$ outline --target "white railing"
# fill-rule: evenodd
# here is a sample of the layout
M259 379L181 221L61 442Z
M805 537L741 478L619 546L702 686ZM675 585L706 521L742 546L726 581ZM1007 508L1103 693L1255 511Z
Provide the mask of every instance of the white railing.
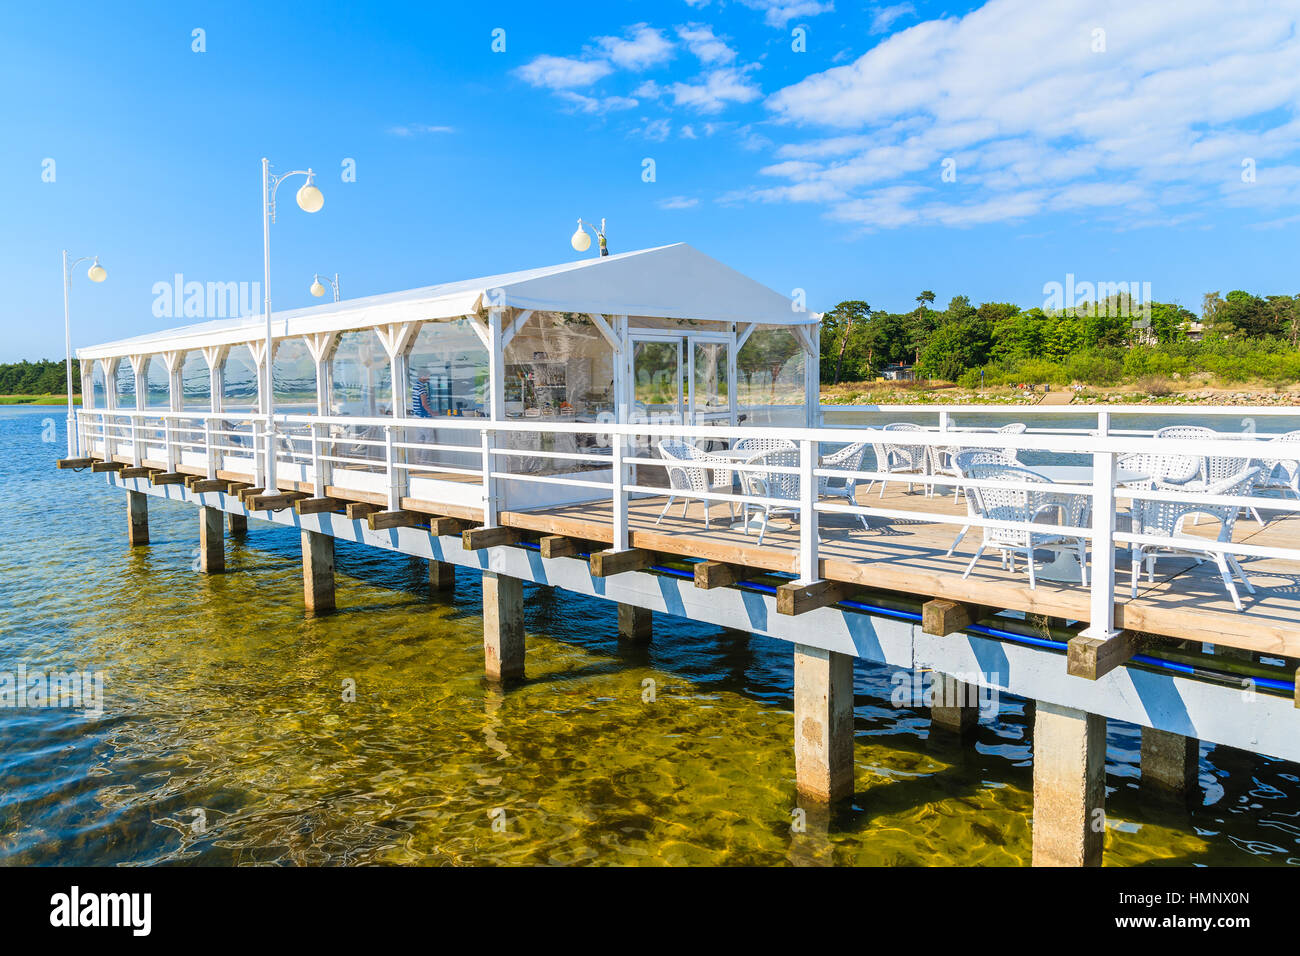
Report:
M853 409L860 415L936 414L938 419L924 431L885 431L881 424L786 428L715 425L579 423L540 419L493 421L475 418L404 419L82 409L77 417L89 455L205 475L243 475L257 487L305 489L345 497L351 491L398 511L406 500L479 507L486 526L495 526L501 512L580 502L610 502L616 550L629 547L632 501L670 493L679 499L738 504L742 510L780 508L797 516L798 542L764 545L793 551L800 581L815 582L821 575L820 519L831 514L922 521L964 529L1020 530L1087 541L1091 555L1088 583L1091 634L1114 633L1116 590L1115 548L1149 546L1190 549L1217 562L1219 555L1300 562L1300 487L1293 497L1262 494L1211 495L1189 483L1186 487L1117 487L1117 464L1125 455L1159 453L1202 460L1240 459L1292 475L1300 473L1300 442L1280 440L1279 430L1221 433L1209 438L1151 438L1154 428L1114 427L1113 416L1269 419L1297 415L1296 409L1250 408L1154 409L990 406L981 408L901 407ZM937 449L955 446L1054 456L1090 466L1086 480L1073 482L980 480L936 473L930 466L913 475L865 467L850 471L824 465L828 447L858 444L925 447L927 463L937 461ZM744 438L786 439L798 465L755 464L741 457L725 462L730 474L798 475L796 496L775 497L733 490L668 488L652 481L668 464L651 450L657 440L677 439L714 445ZM1117 527L1118 499L1133 502L1195 502L1201 506L1267 509L1271 521L1292 519L1296 534L1283 545L1264 545L1185 534L1180 526L1165 534ZM992 488L1032 491L1088 499L1092 517L1082 526L940 510L929 495L950 496L958 487L968 494ZM822 478L921 485L926 494L908 498L906 508L867 497L824 501L815 491ZM1048 416L1019 434L1002 434L960 421L971 416L1017 419ZM1051 426L1060 415L1094 415L1091 428ZM889 538L872 537L873 548L889 548Z

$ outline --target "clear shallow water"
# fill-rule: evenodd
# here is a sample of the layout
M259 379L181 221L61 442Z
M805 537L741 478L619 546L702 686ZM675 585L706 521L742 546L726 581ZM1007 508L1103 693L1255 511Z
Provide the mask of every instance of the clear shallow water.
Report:
M860 664L856 672L857 798L834 822L810 818L808 833L792 834L793 782L790 650L783 642L736 636L659 615L653 647L620 652L613 606L558 591L526 588L529 682L503 696L483 684L478 581L461 571L454 601L430 600L422 563L341 543L338 550L338 615L304 619L297 535L255 520L246 539L228 541L228 574L208 577L191 570L198 540L195 508L150 499L151 547L126 548L124 496L95 476L54 471L64 440L59 409L0 409L0 668L104 670L106 712L95 718L66 710L0 708L0 862L7 864L358 864L1026 864L1030 856L1031 752L1024 702L1011 698L967 747L929 736L925 711L892 708L889 668ZM1300 862L1296 765L1205 745L1201 770L1204 798L1189 811L1144 803L1137 790L1138 731L1113 722L1109 730L1107 864L1263 864ZM45 418L60 427L53 443L41 442ZM342 701L344 680L356 681L356 702ZM655 681L657 700L642 702L644 680Z

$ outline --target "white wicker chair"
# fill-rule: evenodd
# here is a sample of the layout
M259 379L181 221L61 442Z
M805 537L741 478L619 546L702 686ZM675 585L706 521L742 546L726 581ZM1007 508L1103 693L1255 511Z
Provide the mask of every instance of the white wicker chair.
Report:
M1208 505L1193 501L1156 501L1140 500L1134 502L1133 516L1134 533L1172 537L1179 536L1185 519L1192 515L1210 515L1221 523L1216 541L1220 543L1230 542L1240 508L1233 505ZM1242 610L1242 604L1233 580L1234 575L1241 580L1249 593L1255 593L1234 555L1197 547L1195 537L1180 537L1180 545L1132 545L1132 562L1131 596L1136 597L1142 561L1146 562L1149 583L1154 581L1154 563L1159 556L1181 555L1213 560L1218 567L1225 586L1237 610ZM1203 494L1231 497L1248 495L1258 477L1259 467L1251 467L1201 488ZM1154 482L1154 490L1187 491L1189 486Z
M793 441L788 439L771 437L751 437L740 439L734 442L733 449L739 452L750 452L756 454L764 452L780 450L797 450L797 444Z
M989 449L960 449L953 455L951 466L952 472L958 480L963 479L974 465L986 465L990 464L1014 467L1020 465L1017 460L997 450ZM967 524L962 528L947 553L951 557L956 548L970 530L971 525ZM968 493L966 493L968 518L977 516L975 505Z
M1210 486L1244 470L1249 463L1249 458L1206 456L1202 458L1199 477L1182 485L1185 489L1204 491ZM1154 438L1190 438L1211 440L1223 438L1222 434L1210 428L1201 426L1169 426L1158 430L1154 434ZM1252 515L1262 527L1265 523L1256 508L1250 505L1249 509ZM1242 492L1243 496L1250 495L1253 489L1253 485ZM1193 525L1199 523L1199 515L1193 515ZM1260 477L1265 473L1261 470Z
M739 470L741 487L746 495L774 499L791 500L790 506L747 502L743 506L743 522L745 533L749 534L749 512L752 507L760 511L762 519L758 542L761 547L770 517L774 514L798 514L799 474L791 472L766 472L761 470L762 466L798 468L799 462L799 453L797 449L778 449L760 453L745 461L745 465L754 466L754 470Z
M1261 465L1261 477L1256 487L1261 490L1267 489L1283 491L1300 499L1300 460L1300 430L1295 430L1277 437L1269 444L1295 444L1295 458L1290 459L1280 458L1262 460Z
M966 578L986 549L993 548L1001 552L1004 565L1010 560L1011 571L1015 571L1015 554L1025 555L1031 591L1036 587L1034 557L1036 549L1070 545L1077 551L1081 572L1081 583L1087 585L1086 538L1070 537L1051 532L1034 532L1031 525L1047 514L1051 516L1051 523L1079 527L1086 523L1090 502L1086 495L1032 491L1018 488L973 487L968 489L968 500L973 499L977 516L990 520L1006 520L1008 525L985 525L983 541L963 574ZM1022 483L1047 483L1047 479L1026 468L1005 464L989 463L969 465L968 477L978 481L986 480Z
M1155 482L1182 485L1196 478L1200 473L1202 465L1201 460L1193 456L1152 453L1139 453L1126 456L1118 460L1116 467L1147 476L1145 479L1126 482L1125 487L1143 490L1151 490Z
M926 446L877 442L872 444L876 459L876 471L884 473L906 475L926 475L929 469L929 455ZM926 431L922 426L910 423L891 423L884 426L885 431ZM880 478L881 485L880 497L883 497L887 481ZM913 483L909 482L909 492L913 487ZM874 483L868 484L868 493Z
M985 451L999 454L1012 463L1020 464L1018 450L1009 448L988 448L976 445L959 445L941 446L929 446L930 468L931 474L942 475L958 479L962 477L956 470L954 459L956 455L964 451ZM973 433L988 431L998 434L1019 434L1025 432L1028 427L1023 423L1012 423L994 430L972 429ZM953 485L954 504L963 491L959 481ZM934 487L932 484L927 491L929 496L934 496Z
M732 476L731 463L728 459L716 458L699 451L695 446L681 440L669 439L658 443L660 454L667 462L687 462L691 464L670 464L666 466L670 487L674 491L701 493L721 491L728 493L732 491ZM706 531L710 526L710 501L702 498ZM671 495L655 524L660 523L678 495ZM684 502L682 517L686 517L692 497L687 495ZM728 502L730 514L734 516L734 502Z
M864 441L847 446L831 454L821 458L820 467L848 472L861 471L867 445ZM818 495L828 497L845 497L850 504L857 505L855 494L857 478L850 475L842 476L820 475L818 479ZM858 514L858 517L864 529L870 528L865 515Z

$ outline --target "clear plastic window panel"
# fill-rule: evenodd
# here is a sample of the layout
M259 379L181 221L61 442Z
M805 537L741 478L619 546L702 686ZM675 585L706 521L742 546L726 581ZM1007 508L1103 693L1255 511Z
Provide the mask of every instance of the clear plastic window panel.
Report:
M343 333L340 337L331 360L330 412L333 416L366 419L392 417L394 401L390 360L376 332L371 329ZM358 461L380 461L385 458L384 429L372 423L331 425L330 437L335 439L334 455L352 460L353 464L336 462L336 467L367 467L354 464Z
M586 314L537 311L510 342L505 353L504 411L507 419L570 422L613 421L614 415L614 348ZM528 432L507 432L506 445L513 449L546 453L609 455L608 443L598 443L593 435ZM541 456L511 456L505 460L505 469L516 473L559 474L607 468L603 463L570 461Z
M408 364L410 377L408 418L413 422L424 423L425 427L408 429L409 441L451 446L464 445L466 453L424 449L412 451L410 460L434 476L457 480L455 472L436 475L438 466L467 469L478 468L481 463L479 432L439 426L437 422L452 418L483 418L490 413L490 360L482 341L470 325L470 319L449 320L422 324L408 352Z
M742 346L737 356L739 414L742 424L761 425L803 426L806 420L806 354L794 333L785 327L757 328Z

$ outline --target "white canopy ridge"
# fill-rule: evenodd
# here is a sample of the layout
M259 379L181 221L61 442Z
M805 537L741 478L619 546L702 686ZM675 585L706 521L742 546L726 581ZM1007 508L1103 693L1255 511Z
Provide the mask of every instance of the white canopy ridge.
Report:
M683 243L515 272L274 313L273 331L276 338L311 335L402 323L451 319L496 308L635 316L765 325L811 325L820 321L820 314L796 310L792 300ZM82 360L216 347L260 340L266 328L261 314L210 321L76 350Z

